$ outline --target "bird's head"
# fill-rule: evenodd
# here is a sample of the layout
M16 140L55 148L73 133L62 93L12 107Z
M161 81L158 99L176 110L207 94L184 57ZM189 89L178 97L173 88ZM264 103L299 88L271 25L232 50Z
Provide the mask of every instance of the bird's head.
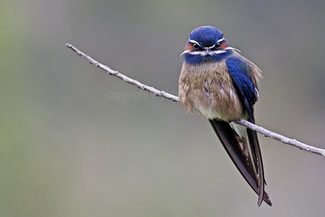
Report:
M185 62L192 64L198 64L206 62L216 62L221 60L225 57L232 53L233 48L228 46L228 43L224 37L222 32L217 29L217 28L209 26L202 26L196 29L191 32L184 51L181 55L184 55Z

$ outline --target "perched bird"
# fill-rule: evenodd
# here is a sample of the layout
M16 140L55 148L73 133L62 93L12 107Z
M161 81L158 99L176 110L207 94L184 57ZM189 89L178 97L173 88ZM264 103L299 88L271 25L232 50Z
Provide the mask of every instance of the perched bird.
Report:
M258 91L258 84L262 77L261 70L253 63L239 54L237 49L230 47L222 32L215 27L207 26L203 26L195 29L191 32L183 53L184 59L179 79L179 101L187 112L195 112L208 119L218 137L235 165L247 182L258 195L258 207L263 201L272 206L271 202L268 195L265 191L265 182L262 158L257 135L256 132L238 125L235 126L229 122L241 119L245 119L255 124L254 115L254 105L259 96Z

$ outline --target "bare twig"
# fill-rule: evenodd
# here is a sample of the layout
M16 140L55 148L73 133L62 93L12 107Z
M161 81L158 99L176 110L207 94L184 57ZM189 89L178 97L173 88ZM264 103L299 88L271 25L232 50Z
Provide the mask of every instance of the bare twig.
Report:
M178 101L178 97L168 93L149 86L142 83L138 81L128 77L120 73L97 61L91 57L81 51L72 45L68 43L65 45L72 50L77 54L85 58L88 62L105 71L109 74L117 77L129 83L134 85L139 88L147 91L157 96L163 97L172 101L176 102ZM240 119L242 120L235 121L235 123L242 125L255 131L265 136L265 137L269 137L279 141L283 143L291 145L302 150L320 155L325 157L325 150L323 149L311 146L298 141L296 139L292 139L266 129L255 124L253 124L246 120Z
M265 136L279 141L283 143L291 145L302 150L317 154L324 156L325 156L325 150L320 148L314 147L303 143L295 139L292 139L284 136L280 134L276 133L264 128L254 124L246 120L242 119L238 121L235 122L238 124L240 124L257 132Z

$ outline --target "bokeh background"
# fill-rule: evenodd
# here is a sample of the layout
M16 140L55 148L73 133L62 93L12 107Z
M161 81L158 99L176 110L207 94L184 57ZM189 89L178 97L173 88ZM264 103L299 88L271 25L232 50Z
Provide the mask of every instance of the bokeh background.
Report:
M269 193L274 204L272 208L263 204L259 209L256 205L257 197L241 177L218 141L207 121L195 115L187 115L178 104L151 95L104 73L67 49L64 43L69 42L111 67L152 86L177 94L178 78L182 62L181 53L191 30L202 25L212 25L221 29L232 46L241 50L244 55L259 65L264 73L256 115L257 123L275 131L325 149L324 135L325 123L324 70L325 2L321 0L270 1L264 0L235 1L231 0L180 1L124 0L115 1L95 0L42 0L6 1L2 0L0 10L0 175L0 217L139 217L148 216L152 217L273 216L324 216L325 186L325 163L324 158L260 136Z

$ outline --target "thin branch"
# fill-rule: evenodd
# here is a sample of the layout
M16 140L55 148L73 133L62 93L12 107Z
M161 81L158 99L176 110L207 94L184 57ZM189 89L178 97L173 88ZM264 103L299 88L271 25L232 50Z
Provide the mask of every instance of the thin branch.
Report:
M162 91L144 84L136 80L130 78L124 75L93 59L93 58L82 52L72 45L68 43L65 45L79 55L87 59L89 63L94 65L99 68L105 71L110 75L116 76L126 82L134 85L141 89L142 89L154 94L154 95L166 98L172 101L176 102L178 101L178 97L168 93L164 91Z
M128 77L120 73L97 61L88 55L84 53L69 43L65 45L72 50L78 55L84 57L91 64L105 71L109 74L117 77L129 83L134 85L139 88L147 91L157 96L163 97L172 101L178 102L178 97L150 86L144 84L138 81ZM246 120L242 119L234 122L238 124L242 125L255 131L265 136L279 141L283 143L288 144L295 147L305 151L317 154L325 157L325 150L320 148L315 147L305 144L294 139L289 138L277 133L271 131L255 124L253 124Z
M276 133L257 125L253 124L246 120L242 119L235 122L238 124L240 124L257 132L265 136L279 141L286 144L293 146L302 150L317 154L324 156L325 156L325 150L320 148L314 147L301 142L295 139L292 139L284 136L280 134Z

